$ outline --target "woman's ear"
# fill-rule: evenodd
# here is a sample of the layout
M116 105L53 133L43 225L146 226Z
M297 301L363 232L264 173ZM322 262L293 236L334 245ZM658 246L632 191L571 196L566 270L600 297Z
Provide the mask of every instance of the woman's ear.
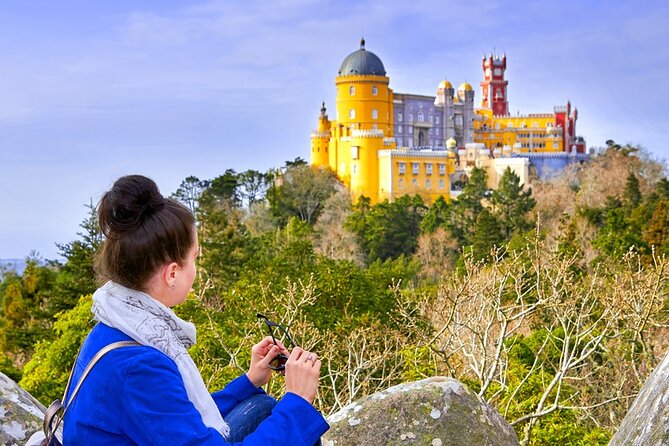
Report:
M179 269L179 265L175 262L171 262L163 267L162 277L164 284L171 288L176 288L176 282Z

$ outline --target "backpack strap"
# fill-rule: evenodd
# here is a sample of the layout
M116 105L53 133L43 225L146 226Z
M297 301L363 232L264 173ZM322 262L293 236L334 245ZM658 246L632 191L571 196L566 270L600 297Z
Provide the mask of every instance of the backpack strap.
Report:
M133 340L115 342L107 345L97 352L85 368L72 394L70 399L64 407L60 400L55 401L50 405L45 414L43 428L47 440L47 444L51 444L50 442L55 436L61 422L64 418L66 412L76 397L86 377L99 360L107 353L115 349L130 346L137 346L141 344ZM62 401L66 401L67 396L76 366L76 360L70 373Z

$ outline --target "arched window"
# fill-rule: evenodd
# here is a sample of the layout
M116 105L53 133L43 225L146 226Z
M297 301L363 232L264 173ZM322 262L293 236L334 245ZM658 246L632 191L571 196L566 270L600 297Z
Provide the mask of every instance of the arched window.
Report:
M355 119L355 109L350 109L349 112L349 119Z
M373 109L372 112L372 119L378 119L378 111L377 109Z
M424 120L424 115L422 111L419 111L418 116L418 122L423 122Z
M354 86L350 86L349 92L350 96L356 95L355 94L355 88Z

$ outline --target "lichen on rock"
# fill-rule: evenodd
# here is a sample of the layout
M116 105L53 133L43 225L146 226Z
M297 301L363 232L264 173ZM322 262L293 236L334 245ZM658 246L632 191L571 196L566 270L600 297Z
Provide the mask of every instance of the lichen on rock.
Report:
M323 446L376 445L398 445L459 446L463 445L498 446L519 446L515 431L495 410L457 380L444 377L435 377L415 382L404 383L366 397L351 404L329 417L331 429L323 438Z
M4 446L23 446L29 437L35 432L41 429L45 408L27 392L18 386L15 382L5 375L0 372L0 444Z

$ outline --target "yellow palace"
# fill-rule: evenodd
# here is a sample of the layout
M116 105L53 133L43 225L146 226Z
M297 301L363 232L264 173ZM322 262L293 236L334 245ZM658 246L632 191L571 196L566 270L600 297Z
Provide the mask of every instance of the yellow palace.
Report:
M465 82L456 91L446 79L439 84L436 96L396 93L389 87L390 80L380 58L366 49L362 39L360 49L345 57L336 78L336 120L330 120L323 103L316 130L311 135L311 165L331 168L350 190L353 200L362 195L369 197L373 203L403 195L419 193L429 204L441 195L448 199L459 194L459 189L474 166L486 169L490 187L495 187L503 171L509 166L526 183L531 166L539 176L561 169L569 163L582 160L585 156L585 141L575 135L576 109L572 110L569 101L565 107L555 107L553 113L521 115L509 115L506 93L508 81L504 80L506 57L484 56L482 63L484 79L481 83L482 98L480 108L474 109L474 89Z

